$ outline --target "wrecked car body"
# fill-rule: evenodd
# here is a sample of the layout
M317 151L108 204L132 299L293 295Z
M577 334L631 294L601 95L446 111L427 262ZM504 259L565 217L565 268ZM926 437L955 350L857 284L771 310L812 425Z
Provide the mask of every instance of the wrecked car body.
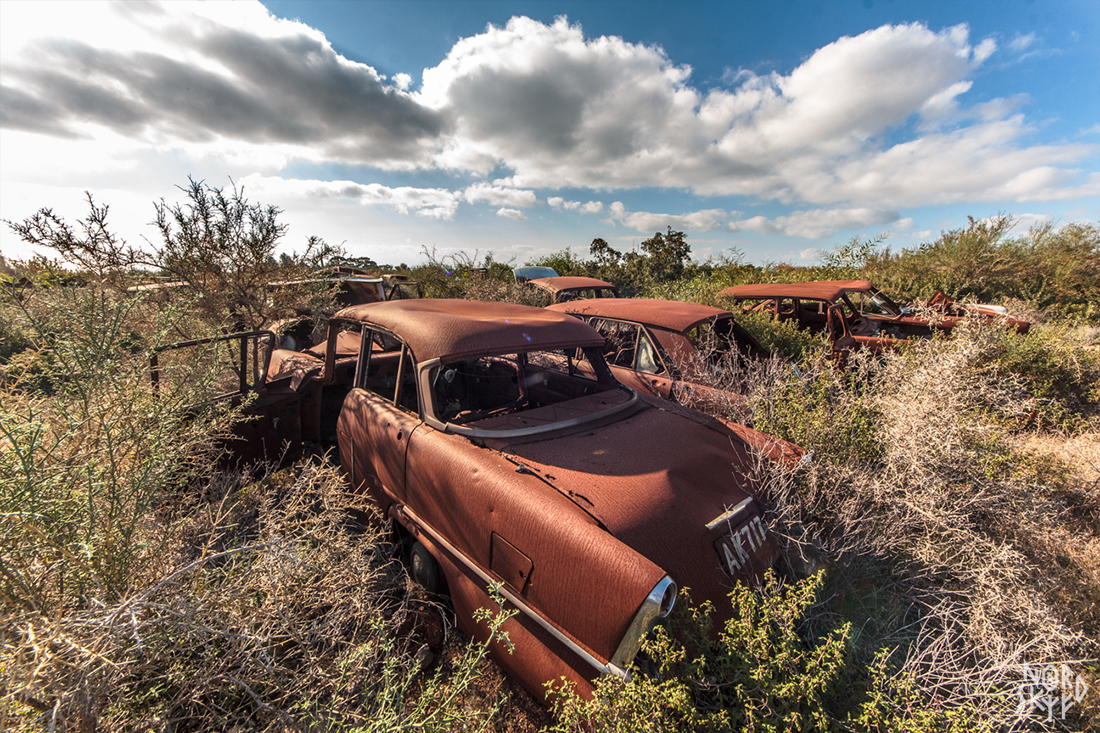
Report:
M494 608L494 592L517 613L504 624L513 652L497 641L490 647L493 658L539 699L547 699L546 681L567 679L587 693L601 673L625 676L647 632L672 609L679 587L690 586L694 599L730 609L726 596L735 583L757 579L776 559L777 549L754 494L758 463L750 440L723 422L619 384L602 356L606 339L581 320L555 311L505 303L431 299L374 303L343 309L332 318L326 342L303 353L271 348L263 381L236 387L299 398L301 441L333 431L351 490L365 494L408 543L413 577L425 587L451 595L459 626L473 638L486 639L488 627L474 618L478 608ZM278 436L284 423L268 420L255 427ZM225 349L253 348L246 339Z
M732 583L756 577L775 560L776 550L751 491L754 460L750 446L723 423L619 385L602 358L603 337L577 319L550 311L503 303L427 300L357 306L336 314L333 329L359 330L361 350L353 383L339 416L338 435L341 461L354 490L367 492L381 511L396 521L414 542L414 556L439 570L421 570L421 580L442 576L453 600L460 626L477 639L485 630L472 619L474 610L490 605L489 588L494 585L519 613L505 625L516 653L494 647L494 658L539 698L546 694L543 683L563 676L587 689L598 673L625 674L648 628L671 609L678 585L690 585L698 600L709 599L721 606Z
M560 276L553 268L541 266L526 266L512 270L517 284L527 284L541 291L551 304L583 299L617 298L621 297L618 288L611 283L594 278L578 276Z
M567 302L577 300L600 299L619 299L620 295L618 288L612 284L595 278L572 276L559 276L531 279L526 282L530 285L536 287L548 294L552 304Z
M770 353L734 320L731 313L715 307L686 302L644 299L594 299L550 305L548 309L578 317L597 330L605 339L604 358L618 381L640 392L667 399L711 412L724 412L744 406L744 396L715 386L725 370L745 371L751 362L770 359ZM731 429L738 431L773 458L801 457L805 453L800 447L750 429L738 423L730 423Z
M937 333L949 333L965 315L1006 318L1007 325L1023 333L1027 331L1030 324L1005 316L1002 311L986 306L981 309L959 309L953 300L941 294L938 302L935 297L921 308L899 305L866 280L847 281L816 281L792 283L755 284L729 287L718 294L720 301L728 300L746 310L768 313L778 321L796 323L799 328L827 333L835 352L860 348L875 351L894 348L909 340L930 338Z

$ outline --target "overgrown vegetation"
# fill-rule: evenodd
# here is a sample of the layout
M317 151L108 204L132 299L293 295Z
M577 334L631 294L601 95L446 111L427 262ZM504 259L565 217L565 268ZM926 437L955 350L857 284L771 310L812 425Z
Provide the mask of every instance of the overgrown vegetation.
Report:
M333 302L329 288L319 277L319 270L331 260L338 259L341 253L314 236L308 239L303 252L278 253L278 247L288 228L278 221L279 208L248 202L241 187L219 188L189 178L184 203L169 204L163 199L155 205L155 222L162 241L144 246L129 244L108 227L108 205L97 205L88 192L89 214L74 227L45 207L23 222L6 222L27 243L55 250L64 264L90 274L103 286L121 292L138 287L157 295L162 302L176 301L178 295L191 301L196 313L212 325L236 330L257 329L278 320L304 313L324 313Z
M367 508L345 490L340 473L323 462L307 462L259 481L244 471L215 471L216 441L228 428L234 409L211 401L210 376L196 366L153 389L148 370L150 350L174 332L183 313L164 310L143 295L125 296L94 287L41 289L23 301L4 303L4 324L30 336L30 352L9 363L0 392L0 636L0 726L5 730L221 730L349 729L387 731L407 725L440 732L492 719L493 699L467 710L461 698L485 677L484 646L448 642L446 610L415 598L384 534L351 520Z
M636 252L620 253L596 239L586 260L566 250L537 263L612 281L627 295L711 302L728 285L761 281L868 278L902 300L925 298L938 288L956 297L1007 304L1037 324L1024 336L990 323L966 322L949 338L917 343L901 353L853 357L846 372L833 367L822 339L752 314L736 315L781 361L713 374L714 384L746 396L708 409L799 444L815 456L794 471L761 462L759 484L784 552L784 574L733 594L731 621L714 625L714 610L685 602L646 644L644 660L630 681L603 678L592 701L561 693L557 718L548 720L499 680L480 647L451 635L449 612L412 590L385 534L352 518L365 512L322 456L265 477L217 469L215 447L235 416L232 408L209 402L212 377L200 369L151 389L147 361L157 345L309 310L324 314L327 292L285 286L335 261L319 241L280 262L274 249L285 233L274 210L192 180L184 204L156 206L163 243L132 249L108 230L103 206L73 228L46 211L13 227L30 241L54 247L65 263L13 263L4 282L26 276L34 287L5 287L0 311L0 727L16 730L457 730L809 730L932 731L1084 729L1100 724L1100 373L1100 230L1091 225L1045 226L1014 236L1007 219L971 223L916 249L892 253L878 240L854 241L832 252L821 267L751 266L738 260L694 263L683 232L657 233ZM531 289L511 281L511 263L426 252L428 264L406 270L432 296L539 302ZM1018 702L1022 665L1065 662L1092 688L1064 722ZM134 291L155 272L185 286Z

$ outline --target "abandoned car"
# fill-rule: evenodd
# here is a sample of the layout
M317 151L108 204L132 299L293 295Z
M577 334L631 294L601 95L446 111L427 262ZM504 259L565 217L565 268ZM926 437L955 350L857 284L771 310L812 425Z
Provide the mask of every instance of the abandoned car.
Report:
M625 675L645 635L674 605L678 587L689 586L696 601L708 600L730 613L727 594L734 583L758 577L776 558L776 548L754 495L757 462L748 440L721 421L617 383L603 356L605 338L581 320L555 311L510 304L455 300L403 300L344 308L332 319L321 359L315 354L276 349L274 334L253 334L198 345L236 362L243 376L226 384L226 399L254 390L248 439L274 450L280 439L309 440L335 431L341 462L353 491L364 492L406 539L413 577L427 588L450 593L460 627L474 638L486 638L486 626L473 618L477 608L494 608L492 588L518 613L504 624L514 653L496 643L492 656L538 698L547 697L546 681L571 680L586 692L599 674ZM289 414L296 394L298 417Z
M742 413L742 423L747 415L743 397L724 381L746 371L751 362L767 360L771 354L735 321L731 313L715 307L686 302L644 299L597 299L568 302L549 306L550 310L571 314L587 322L605 338L604 358L618 381L638 391L677 402L712 413ZM800 457L805 454L802 448L733 423L729 426L774 459Z
M516 652L495 648L495 659L539 698L546 694L544 682L565 677L586 688L598 673L624 674L649 628L672 608L678 584L723 608L732 582L758 576L777 555L752 492L754 459L747 441L720 422L618 384L603 358L604 338L584 323L561 313L504 303L430 300L374 304L344 309L333 320L326 363L333 363L339 333L358 335L361 346L351 387L338 417L339 457L354 490L363 491L410 536L412 573L423 585L448 588L461 627L476 638L485 632L472 618L476 608L490 606L489 588L494 585L519 613L505 625Z
M574 276L561 276L555 277L538 278L527 281L529 285L541 289L549 296L550 302L555 304L577 300L600 299L619 299L620 295L617 287L610 283L593 278Z
M617 287L611 283L594 278L577 276L561 276L552 268L540 266L528 266L514 269L513 274L518 284L526 284L541 291L546 299L542 304L554 304L579 299L619 298L620 293Z
M822 281L744 285L727 288L718 294L719 301L732 301L735 308L769 313L779 321L794 321L800 328L827 332L836 352L862 347L874 351L895 347L906 340L930 338L937 332L950 332L966 314L971 313L980 317L1004 317L1008 326L1025 333L1030 324L1006 316L988 306L983 309L961 310L945 295L921 305L926 311L910 306L900 306L866 280ZM929 314L939 306L939 317Z

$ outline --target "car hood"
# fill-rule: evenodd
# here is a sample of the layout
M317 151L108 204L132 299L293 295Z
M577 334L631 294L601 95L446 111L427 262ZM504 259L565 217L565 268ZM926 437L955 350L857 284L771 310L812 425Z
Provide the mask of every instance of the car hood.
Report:
M754 454L744 438L717 420L666 401L643 396L644 408L613 423L535 440L510 442L495 446L513 462L534 473L600 522L610 533L661 566L682 586L694 588L697 596L719 601L731 584L721 568L715 541L761 511L755 500L744 504L751 497ZM760 573L775 560L775 545L770 539L753 556L752 568L741 579ZM715 522L724 512L743 504L743 510L729 521Z

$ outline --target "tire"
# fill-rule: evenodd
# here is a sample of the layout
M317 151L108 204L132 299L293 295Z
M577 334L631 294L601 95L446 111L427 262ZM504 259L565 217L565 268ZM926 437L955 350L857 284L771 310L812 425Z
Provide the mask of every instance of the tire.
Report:
M416 540L410 548L409 561L410 573L414 581L430 593L440 593L442 586L442 572L437 562L425 546Z

